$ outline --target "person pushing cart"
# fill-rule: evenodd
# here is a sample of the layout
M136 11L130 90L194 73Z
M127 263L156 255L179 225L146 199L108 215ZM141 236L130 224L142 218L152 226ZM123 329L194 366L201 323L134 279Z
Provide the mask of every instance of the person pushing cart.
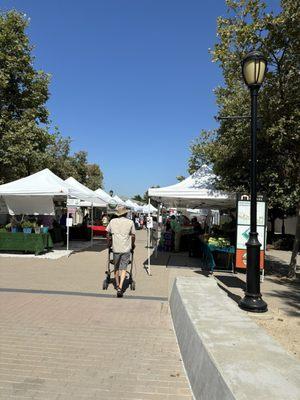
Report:
M124 207L119 207L116 211L117 218L112 219L106 228L108 244L110 250L112 247L115 282L118 298L123 296L123 286L127 271L128 264L130 263L130 258L135 246L135 227L133 221L127 218L127 209Z

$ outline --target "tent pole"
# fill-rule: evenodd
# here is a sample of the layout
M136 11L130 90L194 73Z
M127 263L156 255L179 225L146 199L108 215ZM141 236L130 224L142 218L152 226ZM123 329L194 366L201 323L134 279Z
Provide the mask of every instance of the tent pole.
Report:
M67 219L68 221L68 207L69 193L67 196L67 217L66 221L67 229L66 235L67 233L67 251L69 251L69 225Z
M155 258L157 258L158 254L158 243L160 242L160 238L159 234L160 230L160 226L159 221L161 209L161 202L158 206L157 224L157 226L156 240L155 251Z
M150 252L150 228L147 227L147 239L148 245L147 243L148 251L148 274L151 275L151 269ZM148 199L148 217L150 217L150 196Z
M92 202L91 213L92 213L91 220L91 246L93 246L93 225L94 221L93 216L93 204Z

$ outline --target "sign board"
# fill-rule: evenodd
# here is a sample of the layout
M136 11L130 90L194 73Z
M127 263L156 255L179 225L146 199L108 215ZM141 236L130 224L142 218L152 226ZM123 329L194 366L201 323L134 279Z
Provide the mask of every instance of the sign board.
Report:
M71 218L66 218L66 225L67 227L71 227L73 223L73 219Z
M81 200L77 199L68 198L67 201L67 206L70 207L68 206L74 207L78 207L80 205L80 201Z
M146 220L147 225L147 229L152 229L153 227L153 218L151 217L147 217L147 222Z
M247 252L246 242L248 241L250 229L250 197L247 195L238 195L237 210L237 228L236 251L236 268L246 268L246 264ZM265 199L261 196L257 196L257 227L258 239L261 245L260 250L260 268L264 269L265 241L266 243L266 204Z
M162 215L159 215L158 222L160 224L162 224L163 220Z

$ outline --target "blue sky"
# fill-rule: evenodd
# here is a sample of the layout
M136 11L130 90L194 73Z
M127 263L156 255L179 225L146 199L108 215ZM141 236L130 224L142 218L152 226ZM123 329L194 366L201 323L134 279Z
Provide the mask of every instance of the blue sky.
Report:
M64 136L72 136L72 151L87 150L90 162L98 163L104 174L104 185L106 190L113 189L116 194L128 196L145 192L149 186L157 184L163 186L175 183L177 174L187 176L187 163L189 156L189 145L202 129L212 129L216 127L215 117L217 110L212 90L223 81L218 65L212 63L208 51L216 41L216 17L226 13L225 0L90 0L86 1L72 0L2 0L0 7L5 10L15 8L27 14L31 21L28 33L35 48L36 66L52 75L48 107L53 125L57 125ZM278 9L279 1L269 0L270 7Z

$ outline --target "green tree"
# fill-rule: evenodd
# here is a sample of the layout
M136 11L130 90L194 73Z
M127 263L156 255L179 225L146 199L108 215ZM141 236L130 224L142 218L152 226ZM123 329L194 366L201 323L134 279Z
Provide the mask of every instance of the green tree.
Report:
M87 152L81 150L73 155L70 155L71 137L64 138L56 127L53 134L49 132L48 112L45 105L49 97L48 88L50 77L42 71L36 71L33 66L35 61L32 52L33 46L31 46L25 31L28 25L28 21L25 16L15 11L0 14L0 184L11 181L38 171L44 168L48 168L63 179L72 176L92 189L102 187L103 175L98 165L88 163Z
M47 131L48 113L45 104L49 96L48 88L49 76L42 71L36 71L33 66L34 59L31 54L32 48L25 33L28 21L23 15L15 11L0 14L0 182L4 183L39 170L41 164L45 163L47 157L45 153L47 147L53 142L53 138Z
M299 53L300 43L300 12L299 1L281 0L281 10L276 16L273 12L267 13L265 4L259 0L227 0L228 17L218 17L217 28L219 40L211 51L214 62L218 63L222 70L224 81L224 85L214 89L218 106L218 117L250 115L250 100L249 91L241 79L241 61L244 55L254 49L260 49L267 58L269 67L264 84L259 93L259 113L261 125L258 135L258 191L267 195L270 214L273 219L281 214L294 212L299 203L300 193L300 135L299 111L300 97ZM250 173L249 169L250 149L250 132L249 123L246 119L221 120L219 128L214 131L203 131L191 146L191 156L189 162L189 168L191 173L204 163L212 163L215 173L220 177L219 188L231 191L241 190L249 192Z
M103 174L101 170L100 169L99 165L95 164L87 164L87 173L86 186L90 188L91 190L95 190L103 187Z
M175 178L180 182L186 179L184 176L180 175Z
M135 202L136 201L143 202L144 200L142 196L138 194L136 195L132 198Z

